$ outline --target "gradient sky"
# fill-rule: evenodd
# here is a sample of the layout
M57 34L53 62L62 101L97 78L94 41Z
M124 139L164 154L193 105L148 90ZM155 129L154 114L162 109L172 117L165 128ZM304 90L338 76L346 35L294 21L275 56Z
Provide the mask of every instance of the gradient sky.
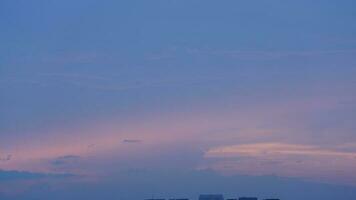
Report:
M0 0L0 198L8 200L25 199L84 199L93 200L106 198L139 199L154 197L184 197L195 198L201 193L223 193L228 197L244 196L279 197L286 200L307 199L356 199L356 4L354 0L297 0L226 0L222 1L204 0L97 1L93 0Z

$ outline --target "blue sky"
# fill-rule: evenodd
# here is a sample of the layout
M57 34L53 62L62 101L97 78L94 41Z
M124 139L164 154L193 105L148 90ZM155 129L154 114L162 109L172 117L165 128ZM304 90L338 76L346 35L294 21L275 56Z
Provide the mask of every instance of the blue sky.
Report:
M231 0L221 1L156 0L150 1L36 0L32 1L4 0L0 2L0 170L0 195L9 199L29 198L48 199L85 195L78 190L93 191L90 199L100 199L101 195L117 195L117 191L126 191L124 199L146 198L149 193L160 195L181 195L180 185L187 181L195 183L187 193L190 198L213 188L231 195L237 195L225 185L230 183L244 193L254 192L262 196L276 195L288 199L297 199L301 188L316 188L312 198L332 198L339 195L349 198L356 197L356 128L355 124L356 102L356 45L355 2L350 0L334 1ZM156 177L162 177L156 187L172 192L143 190ZM167 180L180 179L170 189L166 185ZM205 185L206 179L215 180L226 183ZM286 189L280 192L276 186L285 185ZM2 179L16 176L16 180ZM176 171L183 173L180 178ZM264 190L265 185L271 186Z

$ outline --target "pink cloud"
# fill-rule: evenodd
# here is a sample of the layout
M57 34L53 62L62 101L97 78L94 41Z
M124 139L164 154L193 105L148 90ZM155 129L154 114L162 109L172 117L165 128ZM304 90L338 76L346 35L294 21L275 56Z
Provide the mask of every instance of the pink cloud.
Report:
M356 184L356 177L354 174L356 167L356 150L352 151L344 151L339 149L335 146L330 146L324 147L313 145L308 145L281 143L254 143L252 144L247 144L231 145L212 148L205 152L204 156L209 162L203 167L215 169L223 173L258 175L268 175L273 174L281 176L300 177L317 180L328 181L337 181L345 183Z

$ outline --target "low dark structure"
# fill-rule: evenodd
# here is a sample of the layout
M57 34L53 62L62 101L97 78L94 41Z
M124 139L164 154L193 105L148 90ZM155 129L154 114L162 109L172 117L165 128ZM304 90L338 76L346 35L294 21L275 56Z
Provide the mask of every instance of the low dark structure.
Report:
M157 198L159 199L144 199L147 200L165 200L167 199L163 199Z
M263 199L266 200L281 200L276 198L275 198L272 198L268 199Z
M203 194L205 195L201 195L199 196L199 200L224 200L224 199L223 195L219 194Z
M190 200L187 198L177 198L175 199L168 199L171 200Z
M199 200L224 200L224 198L222 194L203 194L199 196ZM258 198L256 197L241 197L239 198L229 198L225 200L258 200ZM189 200L188 198L169 198L169 199L166 200ZM165 200L167 199L161 198L153 198L149 199L144 199L147 200ZM266 199L262 199L265 200L281 200L278 198L268 198Z

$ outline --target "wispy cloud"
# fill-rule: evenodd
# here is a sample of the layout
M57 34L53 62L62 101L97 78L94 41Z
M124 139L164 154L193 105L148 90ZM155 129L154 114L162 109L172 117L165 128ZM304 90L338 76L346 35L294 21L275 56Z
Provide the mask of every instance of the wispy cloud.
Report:
M265 156L288 155L293 155L314 156L336 156L349 158L350 157L356 159L356 152L347 152L341 151L310 145L285 144L285 143L259 143L255 144L246 144L227 146L210 149L206 154L206 157L225 157L248 156Z
M152 60L159 60L178 59L184 57L190 57L190 56L202 58L207 57L226 58L230 58L240 60L250 61L267 60L265 61L273 60L277 60L289 58L314 58L327 57L354 56L356 53L356 49L341 49L319 50L292 50L288 49L284 50L257 50L239 49L215 48L211 48L207 47L203 48L199 47L176 47L172 48L168 48L164 51L152 53L147 55L147 59Z
M185 51L187 54L196 55L225 56L238 59L249 60L273 60L277 59L302 57L304 58L309 57L332 56L338 56L342 55L347 56L351 56L356 54L356 50L354 49L320 50L295 51L287 50L283 51L278 51L256 50L245 50L223 49L218 49L204 48L206 49L198 48L186 48Z
M207 160L209 164L205 166L225 173L232 173L255 174L263 175L274 174L281 176L295 176L309 178L326 181L338 181L352 184L356 184L356 176L353 175L356 167L356 150L342 150L336 146L328 146L308 145L284 143L254 143L250 144L229 145L212 148L205 152L204 156Z

